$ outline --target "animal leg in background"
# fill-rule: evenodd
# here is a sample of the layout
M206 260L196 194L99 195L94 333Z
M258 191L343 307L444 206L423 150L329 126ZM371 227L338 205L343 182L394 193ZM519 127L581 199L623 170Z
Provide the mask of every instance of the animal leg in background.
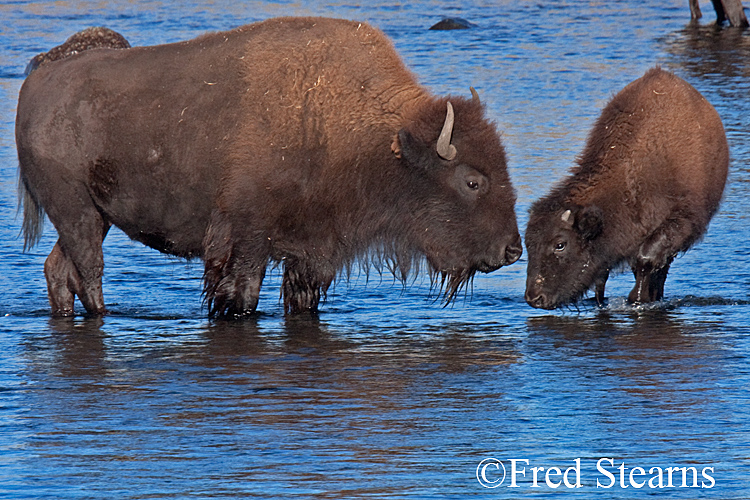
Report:
M334 276L321 277L301 261L294 259L285 259L282 290L285 312L294 314L304 312L317 312L321 296L325 294L333 281Z
M748 27L748 22L742 4L741 0L711 0L717 16L716 24L722 25L728 19L731 26L738 27ZM691 20L695 21L701 18L702 14L698 0L689 0L689 4L691 13Z
M105 222L93 206L91 208L82 210L84 214L76 224L55 224L60 237L48 257L44 267L48 290L48 296L53 316L71 316L74 312L74 299L77 294L88 313L97 315L106 313L102 289L103 260L102 243L111 225ZM50 214L51 220L55 221Z
M717 18L716 24L723 24L727 19L732 27L748 27L748 22L742 5L741 0L712 0L712 3L716 12Z
M701 18L702 14L699 3L699 0L689 0L689 4L691 12L691 19L693 20L697 20Z
M697 213L692 217L681 214L673 218L669 219L653 232L641 246L635 259L630 262L636 281L635 285L628 297L630 303L637 304L657 301L663 298L664 285L669 268L677 253L687 250L695 240L695 235L701 233L699 225L692 221L700 218Z

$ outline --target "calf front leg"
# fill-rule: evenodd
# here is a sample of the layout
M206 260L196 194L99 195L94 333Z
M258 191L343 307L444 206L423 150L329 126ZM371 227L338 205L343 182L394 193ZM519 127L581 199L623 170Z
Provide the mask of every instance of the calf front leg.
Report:
M603 307L605 299L605 291L606 283L608 279L609 275L609 269L606 269L601 275L596 278L594 282L595 286L595 299L599 307Z

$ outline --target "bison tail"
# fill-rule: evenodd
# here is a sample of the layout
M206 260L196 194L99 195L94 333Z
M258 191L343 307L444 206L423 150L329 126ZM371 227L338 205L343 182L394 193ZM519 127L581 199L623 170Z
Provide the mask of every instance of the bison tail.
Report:
M44 209L29 191L22 177L19 174L18 185L18 213L23 206L23 218L22 231L24 238L24 251L31 250L40 240L42 235L45 213Z
M90 27L74 34L62 44L53 48L47 52L41 53L30 60L25 70L25 76L27 76L41 65L71 56L77 53L92 49L101 48L123 49L130 48L129 42L120 34L110 29L102 27Z

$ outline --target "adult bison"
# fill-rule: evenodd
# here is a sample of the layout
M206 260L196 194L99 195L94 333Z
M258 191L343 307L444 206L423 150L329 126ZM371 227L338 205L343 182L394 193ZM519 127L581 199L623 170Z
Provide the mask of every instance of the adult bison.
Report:
M286 312L314 311L338 273L358 260L386 265L404 280L425 257L433 276L443 285L446 302L479 271L488 272L518 260L522 250L514 212L515 195L507 173L504 149L478 98L436 98L414 80L383 33L364 23L320 18L277 18L175 44L119 50L91 50L40 66L28 76L20 92L16 128L27 247L36 243L44 210L60 236L44 267L53 315L71 315L76 294L90 314L105 313L101 284L103 268L102 241L111 225L121 228L128 236L160 251L187 258L198 257L205 261L204 290L210 316L235 318L255 311L267 264L283 265L282 293Z
M669 267L676 255L689 249L704 233L720 202L728 171L728 147L722 123L714 108L689 84L670 73L655 67L627 86L608 103L590 134L584 151L572 173L546 196L533 204L525 237L529 260L525 299L532 307L552 309L575 301L594 285L597 303L603 304L605 284L611 270L626 262L632 268L636 282L628 298L632 304L661 300Z

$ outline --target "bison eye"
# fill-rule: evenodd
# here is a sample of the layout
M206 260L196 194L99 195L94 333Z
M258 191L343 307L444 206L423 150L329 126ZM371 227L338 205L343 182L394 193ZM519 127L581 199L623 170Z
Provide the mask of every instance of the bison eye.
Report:
M453 178L448 181L453 188L467 201L471 203L475 202L479 196L489 190L489 179L480 172L468 165L460 164L454 169L452 174Z
M554 248L555 252L561 252L565 250L566 246L566 242L562 241L557 243L556 244Z

